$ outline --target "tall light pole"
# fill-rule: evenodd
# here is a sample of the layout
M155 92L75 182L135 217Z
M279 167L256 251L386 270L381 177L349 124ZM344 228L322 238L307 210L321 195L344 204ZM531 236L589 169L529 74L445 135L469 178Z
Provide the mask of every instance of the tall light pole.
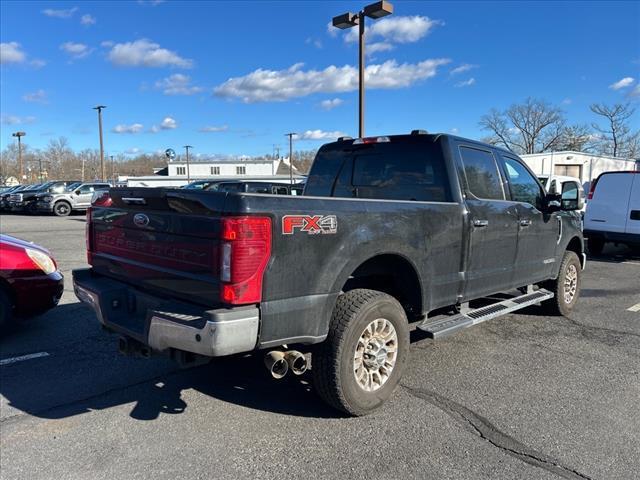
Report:
M393 13L393 4L383 0L366 6L357 14L348 12L333 18L332 23L334 27L342 29L350 28L355 26L359 26L359 129L359 137L363 138L365 134L364 125L365 84L365 17L376 19L389 15Z
M21 141L21 137L25 136L27 132L19 131L11 134L13 137L17 137L18 141L18 152L19 174L19 182L21 183L23 179L24 174L23 169L22 152Z
M99 105L92 108L98 111L99 132L100 148L100 162L101 180L104 181L105 179L104 151L103 142L102 118L102 110L107 107L103 105Z
M290 184L293 184L293 151L292 147L293 143L293 136L297 134L295 132L291 132L284 135L289 137L289 152L290 174Z
M112 155L110 155L111 165L111 176L114 183L115 183L115 175L114 160L114 156Z
M187 179L189 184L190 182L190 174L189 155L189 149L194 147L190 145L185 145L184 147L186 151L186 165Z

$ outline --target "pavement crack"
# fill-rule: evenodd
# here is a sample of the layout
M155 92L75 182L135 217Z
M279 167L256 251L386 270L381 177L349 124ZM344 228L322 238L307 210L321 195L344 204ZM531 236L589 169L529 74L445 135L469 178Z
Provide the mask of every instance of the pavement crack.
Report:
M632 332L613 329L605 327L599 327L587 325L581 323L568 317L564 317L568 322L577 327L589 333L602 332L609 335L622 336L632 336L640 339L640 334Z
M491 444L511 456L531 465L538 467L564 478L571 480L592 480L589 476L569 467L562 465L559 460L554 459L525 445L509 435L501 431L488 420L475 412L456 402L435 392L424 389L415 388L402 384L401 386L411 395L429 403L443 411L466 427L471 427L472 431Z

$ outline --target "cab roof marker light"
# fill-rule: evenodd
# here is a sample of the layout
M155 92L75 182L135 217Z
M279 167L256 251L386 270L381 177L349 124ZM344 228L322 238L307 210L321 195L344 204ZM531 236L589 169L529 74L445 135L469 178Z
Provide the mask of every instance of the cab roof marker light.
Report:
M421 129L416 129L411 131L411 135L426 135L428 134L427 130Z
M350 140L354 139L353 138L349 136L342 136L337 139L337 142L342 142Z
M386 143L391 141L389 137L387 136L381 136L379 137L371 137L359 138L353 141L353 145L365 144L380 143Z

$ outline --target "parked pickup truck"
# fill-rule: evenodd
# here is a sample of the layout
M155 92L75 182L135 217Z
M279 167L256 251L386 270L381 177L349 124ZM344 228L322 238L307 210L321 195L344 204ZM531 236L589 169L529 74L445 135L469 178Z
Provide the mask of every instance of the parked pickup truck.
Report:
M327 403L351 415L364 415L381 406L397 385L408 358L410 328L419 328L434 339L526 306L542 303L550 313L568 315L577 302L585 259L580 223L578 190L548 195L532 172L516 155L492 146L453 136L415 131L408 135L354 139L342 138L319 149L302 196L169 189L117 188L96 196L88 214L87 243L90 268L73 271L76 296L94 308L103 327L120 334L120 351L148 356L157 351L186 363L238 353L266 350L265 363L275 377L304 372L310 352L315 389Z
M36 211L44 213L53 213L57 216L68 216L73 211L81 211L85 210L90 206L93 195L96 191L105 190L110 188L110 184L102 182L91 182L74 185L69 189L58 192L49 192L41 193L36 195Z

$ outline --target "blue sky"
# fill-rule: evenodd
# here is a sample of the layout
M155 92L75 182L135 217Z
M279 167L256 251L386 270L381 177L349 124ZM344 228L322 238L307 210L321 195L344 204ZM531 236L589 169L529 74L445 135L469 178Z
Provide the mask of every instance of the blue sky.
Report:
M11 131L26 130L26 143L41 148L58 136L66 136L74 149L97 148L97 118L92 106L104 103L105 147L108 154L150 152L194 144L194 152L253 155L271 152L274 143L286 147L285 132L303 132L296 148L314 149L340 132L357 136L357 45L349 32L327 28L332 16L363 6L357 2L239 2L217 3L178 1L58 2L0 2L2 55L0 104L2 117L0 142L3 149L11 140ZM491 108L504 108L531 95L561 105L573 124L594 121L587 106L594 102L638 101L640 74L640 2L398 2L393 16L370 22L366 124L366 135L400 133L419 128L477 138L483 135L476 123Z

